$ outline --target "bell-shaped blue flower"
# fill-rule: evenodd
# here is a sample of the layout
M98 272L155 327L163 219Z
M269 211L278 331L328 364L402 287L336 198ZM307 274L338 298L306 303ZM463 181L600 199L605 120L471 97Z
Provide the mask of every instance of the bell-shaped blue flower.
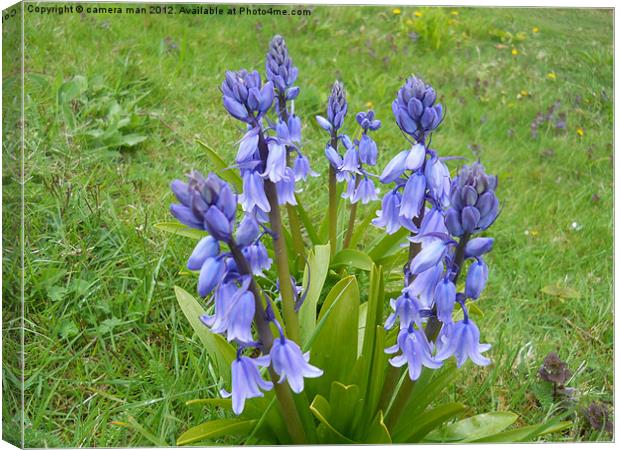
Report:
M395 190L390 190L384 197L382 201L382 209L376 212L378 217L372 220L372 222L376 227L385 228L386 234L393 234L401 228L400 210L401 200L401 195Z
M200 270L207 258L212 258L218 255L220 250L219 243L216 239L211 236L206 236L199 241L188 260L187 267L190 270Z
M418 172L414 172L409 178L405 186L402 198L400 210L400 215L408 219L412 219L419 216L424 205L426 183L426 179L422 173Z
M390 305L394 312L388 317L385 323L385 329L387 330L393 327L397 319L399 320L401 329L406 328L413 324L421 326L422 322L421 323L422 318L420 313L420 309L414 298L411 298L407 289L404 289L402 294L396 300L392 299L390 301Z
M275 340L270 352L272 367L276 374L280 376L279 383L287 381L293 392L298 393L302 392L304 388L304 378L314 378L319 377L323 374L322 370L309 364L309 352L303 354L300 348L296 343L282 336Z
M377 161L378 152L376 142L366 134L363 134L360 140L358 145L359 153L359 158L361 163L372 166L376 165Z
M403 174L405 170L405 164L409 151L405 150L396 155L386 166L383 171L380 177L380 181L385 184L393 182Z
M240 197L240 201L244 211L249 212L253 211L255 207L256 207L265 212L270 212L271 208L264 189L264 180L258 172L250 170L247 170L243 175L243 192Z
M210 293L221 281L225 272L225 265L221 258L207 258L203 264L200 270L197 289L198 293L201 297L204 297Z
M400 350L401 354L388 360L395 367L401 367L407 363L409 376L412 381L416 380L420 377L422 370L422 366L432 369L436 369L441 367L442 363L434 359L431 353L431 347L423 331L409 327L401 330L398 336L396 345L389 347L384 351L388 354L394 354Z
M470 266L467 275L465 286L465 293L467 297L474 299L478 299L485 286L488 279L488 267L484 261L480 258L477 258Z
M260 232L259 228L258 223L253 215L246 213L243 218L238 227L235 236L236 242L239 246L244 247L254 242L257 238Z
M231 368L232 388L232 394L222 389L221 393L224 398L228 397L232 395L232 403L233 411L237 416L243 412L246 399L258 397L263 397L263 393L261 389L265 391L271 390L273 386L271 382L263 379L260 373L259 367L268 367L270 363L270 358L268 355L255 358L251 358L240 355L233 361Z
M452 321L452 314L456 299L456 285L446 277L437 284L435 291L435 302L437 309L437 318L444 323Z
M363 204L367 204L371 201L377 200L377 192L375 186L373 182L370 178L365 176L360 181L352 196L351 203L355 203L359 201Z
M460 367L469 359L479 366L485 366L492 362L481 354L490 349L490 345L486 344L480 344L480 333L478 328L473 321L466 319L454 324L446 329L447 332L441 337L443 343L436 355L434 359L442 361L454 355L457 361L457 367Z

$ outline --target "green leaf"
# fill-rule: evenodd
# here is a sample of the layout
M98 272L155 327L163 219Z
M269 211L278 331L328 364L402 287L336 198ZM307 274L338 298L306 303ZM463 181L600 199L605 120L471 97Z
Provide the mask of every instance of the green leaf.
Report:
M357 343L359 308L359 290L355 277L350 276L343 279L335 285L327 296L319 315L319 324L315 330L316 336L310 339L311 344L313 340L311 358L312 363L324 370L324 375L319 378L308 380L308 386L311 392L327 392L330 388L331 381L339 381L346 384L354 375L351 370L355 363L357 355Z
M129 147L137 145L139 143L143 142L147 137L143 135L133 133L131 134L121 135L119 140L118 142L118 146L125 146Z
M350 243L350 248L355 248L363 237L367 234L367 230L371 222L375 217L373 214L368 214L364 220L356 225L355 230L352 236Z
M331 407L328 401L320 395L316 395L310 406L310 409L313 414L330 432L326 433L323 439L324 443L336 443L355 444L355 442L343 435L330 423L329 419L331 416Z
M369 444L391 444L392 440L389 431L386 426L384 422L383 412L379 411L375 419L370 426L364 443Z
M346 266L350 266L364 271L368 271L372 270L374 264L372 259L368 255L361 251L349 248L340 251L336 254L332 262L332 267Z
M204 405L215 406L228 409L232 409L232 398L208 398L206 399L194 399L186 401L185 405L189 406L192 405Z
M158 229L167 232L187 237L194 239L199 240L208 235L205 231L203 231L196 229L190 228L178 222L160 222L153 225Z
M345 385L339 382L335 381L331 384L330 399L331 413L330 420L334 427L346 436L350 436L355 414L361 407L362 400L360 396L360 391L358 385Z
M305 269L303 280L304 291L307 295L300 309L298 314L301 331L301 339L305 345L309 340L316 327L317 304L326 278L329 267L330 255L330 247L328 243L327 245L317 245L309 252L307 257L308 263Z
M409 423L409 429L406 437L398 437L395 433L394 439L404 443L409 443L418 442L430 432L438 427L442 424L465 411L465 406L459 403L448 403L426 411L419 416L419 420L415 422Z
M313 245L320 245L321 241L313 224L308 215L297 196L296 197L297 201L297 205L295 207L297 211L301 221L308 234L308 236Z
M495 434L473 441L474 442L500 442L504 443L515 442L527 442L544 435L562 431L572 427L572 422L568 421L564 421L556 423L558 421L554 420L547 423L535 425L526 426L507 431L505 431Z
M236 354L235 350L222 336L212 333L202 322L200 318L205 312L198 302L188 293L182 288L175 286L175 293L179 304L184 314L192 327L205 347L214 366L218 374L228 383L230 382L230 366L235 358Z
M549 285L542 288L541 292L548 295L565 299L576 299L580 297L580 293L571 287L555 285Z
M400 250L400 244L405 241L405 237L409 234L408 230L403 228L391 235L386 235L373 245L371 245L370 250L366 253L376 262L389 255L393 250Z
M197 143L203 147L206 151L207 157L214 167L214 172L224 180L234 185L238 192L242 192L242 181L240 175L226 162L207 144L197 139Z
M62 104L70 102L78 97L84 93L88 88L88 82L85 77L80 75L76 75L70 80L62 84L59 89L57 94L58 96L58 103Z
M180 446L210 439L214 439L224 436L232 436L247 435L253 428L256 422L255 420L227 419L219 419L206 422L191 428L182 434L177 440L176 444Z
M442 427L433 431L427 435L425 440L435 442L470 442L499 433L511 425L517 420L518 416L511 412L489 412L470 417Z

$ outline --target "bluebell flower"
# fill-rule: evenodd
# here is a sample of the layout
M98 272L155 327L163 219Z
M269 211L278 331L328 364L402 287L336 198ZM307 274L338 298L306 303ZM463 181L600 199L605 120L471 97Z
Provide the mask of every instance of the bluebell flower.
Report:
M375 118L375 114L373 110L370 110L366 112L361 112L357 113L356 118L357 122L364 131L369 131L367 130L375 131L381 127L381 121L376 119Z
M443 117L443 109L441 104L435 104L436 98L436 94L433 88L414 76L411 76L401 88L398 93L397 97L392 104L392 109L398 125L402 131L412 136L415 140L419 142L424 140L427 134L434 130L440 124Z
M268 355L254 358L238 355L231 365L232 390L232 394L222 390L221 395L225 398L232 396L232 402L233 412L237 415L242 413L247 399L258 397L263 397L263 393L261 389L265 391L271 390L273 386L271 382L263 379L260 373L259 367L267 367L270 363L270 359Z
M276 374L280 376L279 383L287 381L293 392L298 393L302 392L304 388L304 378L314 378L319 377L323 374L322 370L309 364L309 352L303 354L300 348L296 343L282 336L275 340L270 352L272 367Z
M239 143L239 147L236 159L237 163L241 163L252 160L257 159L258 146L259 138L260 128L256 127L252 127L242 138Z
M208 258L212 258L218 255L220 250L219 242L211 236L206 236L199 241L188 260L187 267L190 270L200 270L204 263Z
M425 169L425 175L430 193L440 205L447 207L449 200L450 187L451 183L449 170L446 166L440 159L435 157L430 159L427 163Z
M443 262L439 261L436 265L432 266L426 270L419 273L413 279L405 288L409 293L410 296L417 298L420 306L420 308L431 309L435 300L435 292L436 286L439 282L444 272L444 267Z
M420 313L420 309L417 303L410 295L408 289L403 289L402 293L396 300L392 299L390 301L390 305L394 312L389 315L385 323L385 329L387 330L393 327L397 319L400 321L400 328L408 328L410 325L415 324L421 326L422 317Z
M338 169L342 166L343 162L342 158L338 153L332 146L328 144L325 150L325 154L330 164L335 170L340 170Z
M396 155L386 166L383 171L380 177L380 181L385 184L393 182L403 174L405 170L405 163L410 152L405 150Z
M247 276L240 276L235 280L221 284L217 290L215 296L215 314L211 316L207 315L203 315L201 319L206 325L210 327L213 333L223 334L226 333L229 341L236 341L246 343L253 343L252 330L252 326L255 310L255 302L254 295L248 289L251 279Z
M272 38L266 58L266 71L267 79L274 83L275 88L284 93L293 86L298 75L298 69L294 66L284 39L281 35L277 35ZM295 99L298 93L298 89L290 91L289 100Z
M353 173L360 173L359 168L359 160L356 148L352 145L348 147L344 154L343 163L339 170L345 171Z
M308 176L315 177L319 175L310 168L309 162L307 157L300 153L296 156L293 167L294 177L295 181L306 180Z
M287 154L285 146L276 141L273 140L269 142L269 153L267 158L265 171L261 175L268 178L274 183L287 178L286 172L287 166Z
M258 223L253 215L246 213L243 218L238 227L236 232L235 239L237 244L243 247L247 246L253 243L258 237L260 232Z
M327 119L335 131L342 127L347 110L348 107L346 99L344 87L342 83L336 80L332 88L331 94L328 100Z
M179 180L172 181L171 187L181 204L172 204L170 208L171 213L181 222L190 227L207 231L218 240L229 241L233 226L233 221L236 211L237 199L228 185L214 174L209 174L207 178L195 170L188 175L189 183L184 183Z
M373 224L378 227L385 228L387 234L392 234L399 230L401 226L400 212L401 200L402 198L400 193L396 190L390 190L384 197L382 201L382 209L376 212L378 217L372 220Z
M435 302L437 309L437 318L444 323L451 322L452 320L452 315L456 299L456 287L452 281L447 277L446 277L436 285L435 292Z
M450 242L447 240L439 238L433 238L422 243L422 249L412 260L409 267L410 274L418 274L425 271L439 263L445 255Z
M480 232L488 228L495 220L499 212L499 203L494 192L497 186L497 177L487 175L481 163L474 163L469 166L464 166L457 177L452 181L449 194L450 208L446 215L446 225L452 235L459 236Z
M394 357L389 360L390 364L396 367L401 367L406 364L408 369L409 376L412 381L416 380L420 377L422 370L422 366L432 369L437 369L443 364L432 357L430 344L423 331L414 328L410 326L401 330L398 336L396 345L389 347L384 351L388 354L393 354L401 351L400 355Z
M285 176L281 180L276 183L276 187L278 199L278 204L283 204L298 205L295 196L295 174L293 170L288 166L285 171Z
M249 264L254 275L262 275L264 271L269 269L272 263L272 259L268 257L268 253L264 245L259 240L258 242L243 248L242 252Z
M401 205L399 215L408 219L412 219L415 217L419 217L424 205L426 185L426 178L421 172L414 172L409 178L406 183L402 197Z
M478 237L469 240L465 247L465 258L475 257L479 257L491 251L493 246L494 240L493 238L482 237Z
M216 258L210 257L205 260L201 267L198 280L198 294L202 297L204 297L210 293L220 283L225 272L225 266L224 261L220 258Z
M414 171L420 169L424 163L426 159L426 147L421 144L414 144L407 154L404 164L404 169Z
M243 192L240 196L240 201L244 211L249 212L253 211L255 207L267 213L270 212L271 208L264 190L264 181L262 177L257 171L247 170L243 174Z
M478 299L486 284L488 277L488 266L479 256L470 266L467 275L465 286L465 293L469 298Z
M368 176L364 176L359 182L358 185L353 194L351 200L352 203L356 203L360 200L362 204L366 204L372 201L377 200L377 192L375 186L373 182Z
M359 151L359 158L361 163L372 166L376 165L377 161L378 152L377 145L373 139L367 134L363 134L360 140L358 145Z
M252 124L254 123L272 107L274 96L274 90L272 82L268 82L263 86L259 75L257 71L249 72L245 70L240 70L236 72L227 71L225 79L222 84L221 88L223 95L223 102L225 107L229 114L239 120Z
M481 354L491 348L490 344L480 344L480 333L478 327L469 319L467 318L448 327L444 326L446 328L441 336L441 345L434 359L442 361L452 356L456 356L457 364L459 368L470 358L477 365L484 366L490 364L490 360Z

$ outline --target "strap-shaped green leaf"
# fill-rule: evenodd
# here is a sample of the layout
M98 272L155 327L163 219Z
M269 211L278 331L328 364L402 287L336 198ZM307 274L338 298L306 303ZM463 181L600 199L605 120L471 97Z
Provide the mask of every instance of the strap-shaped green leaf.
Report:
M331 413L330 419L334 427L346 436L351 436L353 421L355 417L355 412L359 410L363 406L359 388L357 385L345 385L334 380L331 385L330 397Z
M418 417L418 421L408 424L408 432L402 431L400 435L394 434L394 440L398 442L409 443L413 443L418 442L423 439L426 435L444 423L465 411L465 406L459 403L448 403L426 411Z
M229 164L224 161L217 153L217 152L207 144L197 139L197 143L205 149L208 158L214 167L213 171L224 180L234 185L238 192L242 192L242 181L240 176L237 171L232 169Z
M527 442L544 435L557 432L560 432L569 428L572 426L572 422L566 421L553 420L546 423L521 427L511 430L505 431L478 439L472 442L501 442L505 443L518 442Z
M303 283L304 291L308 293L299 311L299 319L302 341L305 345L309 340L316 327L316 313L317 305L327 274L329 268L330 254L330 247L327 243L326 245L317 245L308 254L308 263L304 273Z
M154 225L157 229L174 234L183 236L198 240L199 240L208 235L205 231L203 231L196 229L190 228L178 222L169 222L159 222Z
M184 314L208 352L210 360L214 365L219 375L224 379L226 383L230 383L230 366L235 357L236 353L233 347L223 338L219 335L214 334L201 322L200 318L205 312L199 303L185 290L175 285L175 292L177 300Z
M368 254L374 261L378 261L382 258L384 258L389 255L392 251L400 249L400 244L405 241L405 238L408 234L410 232L402 227L400 230L391 235L387 235L381 238L375 243L369 246Z
M191 428L182 434L177 440L177 445L185 445L201 441L219 438L225 436L241 436L246 435L251 431L257 420L225 419L219 419L206 422Z
M340 443L353 444L357 443L343 435L330 423L331 411L331 407L328 401L320 395L316 395L310 406L310 409L313 414L329 431L329 433L324 433L323 436L322 443L332 443L336 444Z
M348 266L365 271L371 271L374 264L372 259L365 253L361 251L349 248L339 251L332 260L332 267Z
M323 369L324 373L322 377L308 380L309 395L328 392L332 381L338 381L347 384L353 376L351 372L357 357L357 350L359 305L360 301L357 280L353 275L343 279L335 285L327 296L319 315L319 322L312 337L309 342L311 346L311 360L314 365Z
M319 245L321 242L313 223L308 215L306 211L303 207L300 201L296 196L297 201L297 205L295 207L298 213L300 219L307 233L309 238L313 245Z
M491 412L477 415L446 425L433 431L426 436L425 441L438 442L469 442L477 440L499 433L511 425L517 420L518 416L511 412Z
M379 411L368 429L368 433L365 438L364 442L370 444L391 444L392 440L389 431L384 422L383 412Z

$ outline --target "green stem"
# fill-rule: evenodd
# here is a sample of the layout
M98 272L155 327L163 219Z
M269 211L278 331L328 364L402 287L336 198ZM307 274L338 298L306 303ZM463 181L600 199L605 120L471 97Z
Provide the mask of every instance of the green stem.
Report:
M335 169L330 165L329 169L328 192L328 208L329 230L329 237L332 259L336 253L338 208L338 198L336 172ZM336 135L332 132L331 145L337 152L338 140Z
M358 202L351 204L349 220L346 233L343 244L343 248L345 249L349 247L351 240L353 235L356 217L357 208L358 206ZM357 188L361 180L360 176L356 175L355 187Z
M255 304L255 310L254 321L261 341L263 354L267 354L273 345L274 337L266 317L264 306L262 293L252 274L250 266L243 254L236 244L233 241L229 246L234 259L241 274L250 276L250 291L254 294ZM283 419L287 425L287 429L294 444L302 444L307 443L306 435L302 423L292 392L287 384L278 383L279 377L270 365L268 372L273 383Z
M415 384L408 376L405 376L403 382L393 403L385 419L385 423L389 430L393 430L410 398Z
M291 236L296 254L303 260L305 256L305 247L301 230L301 223L296 209L293 205L287 204L286 207L289 220L290 230ZM287 124L289 116L286 106L286 93L278 91L277 99L280 112L281 118ZM291 166L291 148L287 146L287 162L288 166Z
M283 308L283 314L287 336L295 342L300 343L300 339L298 318L295 309L295 303L290 273L286 243L283 237L281 215L278 200L276 187L274 183L267 179L264 182L265 193L270 205L269 217L273 239L274 257L278 276ZM259 150L262 160L266 161L269 150L262 132L259 132Z

